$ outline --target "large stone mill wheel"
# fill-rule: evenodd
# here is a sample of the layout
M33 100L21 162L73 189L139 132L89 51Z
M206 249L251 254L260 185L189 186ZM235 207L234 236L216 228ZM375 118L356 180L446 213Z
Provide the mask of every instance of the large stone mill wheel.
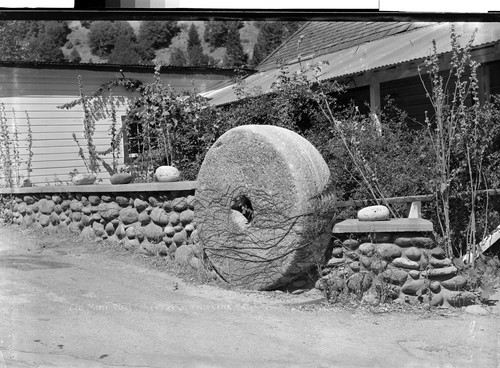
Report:
M276 288L289 282L299 274L313 266L326 249L330 234L319 239L313 218L314 202L312 198L323 191L329 179L330 173L328 167L320 154L306 139L288 129L267 125L247 125L231 129L220 137L209 150L201 167L198 177L195 213L199 237L206 254L219 275L231 284L247 288L263 290Z

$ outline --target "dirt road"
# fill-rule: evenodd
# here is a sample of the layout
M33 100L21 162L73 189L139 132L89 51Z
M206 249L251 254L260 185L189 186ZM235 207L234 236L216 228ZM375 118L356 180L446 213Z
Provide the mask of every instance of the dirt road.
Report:
M362 308L350 310L342 308L303 308L299 304L320 298L314 291L299 295L233 291L209 285L189 284L164 271L148 267L136 257L111 251L97 251L93 248L64 237L44 237L0 226L0 368L7 367L500 367L500 315L495 313L484 316L471 315L461 311L439 310L432 313L372 313Z

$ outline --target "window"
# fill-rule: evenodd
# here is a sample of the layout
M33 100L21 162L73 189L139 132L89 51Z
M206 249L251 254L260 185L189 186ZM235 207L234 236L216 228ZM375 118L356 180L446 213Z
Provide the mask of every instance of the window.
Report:
M142 126L139 121L135 121L128 124L128 128L125 124L125 116L122 116L123 137L123 141L124 149L123 148L125 164L134 160L143 149L142 145L144 144L140 138L142 130Z
M419 76L406 78L381 83L380 90L381 88L382 104L386 103L386 97L388 96L393 99L396 106L408 114L409 121L407 121L408 126L418 129L424 126L425 118L425 112L427 111L429 117L434 116L434 110L430 101L426 95L425 89ZM428 76L424 74L423 78L427 88L431 88Z
M344 106L348 106L352 103L357 106L360 113L364 114L368 114L370 111L370 90L369 86L362 86L364 87L359 87L348 89L343 93L339 94L337 98L338 104Z
M488 64L489 72L489 92L490 96L496 95L500 94L500 61L496 61Z
M158 149L159 145L158 128L150 126L150 131L146 132L144 131L148 126L139 120L129 121L126 125L126 116L122 116L124 159L125 163L129 163L133 161L141 154L147 152L151 152ZM149 133L149 140L147 140L147 133Z

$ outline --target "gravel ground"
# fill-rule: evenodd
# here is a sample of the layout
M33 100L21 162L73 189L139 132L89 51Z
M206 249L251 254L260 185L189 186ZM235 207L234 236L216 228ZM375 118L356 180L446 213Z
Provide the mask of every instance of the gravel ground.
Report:
M481 309L434 309L430 311L402 305L372 307L325 305L321 293L313 289L297 295L280 292L255 292L229 289L215 282L200 283L201 276L179 270L170 263L109 248L102 244L86 243L64 234L44 235L3 226L0 230L0 367L288 367L499 367L500 355L498 292L492 299L492 305Z

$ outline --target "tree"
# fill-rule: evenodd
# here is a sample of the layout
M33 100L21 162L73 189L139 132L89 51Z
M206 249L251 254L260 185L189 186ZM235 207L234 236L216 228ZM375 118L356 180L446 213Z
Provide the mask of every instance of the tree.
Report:
M259 34L253 49L251 65L255 66L265 59L268 55L285 41L289 37L299 29L303 22L296 22L262 21L255 24L259 29Z
M134 44L136 41L136 37L132 28L128 22L122 21L115 22L113 21L96 21L91 24L89 35L89 45L91 48L92 53L100 57L106 57L110 55L115 47L116 42L118 37L127 38Z
M192 23L188 33L188 42L187 57L189 66L207 66L209 63L209 59L207 55L203 53L203 49L201 43L197 29L195 25Z
M42 33L46 35L53 40L55 44L59 47L63 46L67 41L67 37L71 32L71 31L66 22L56 21L43 21Z
M124 64L150 63L155 57L155 49L145 43L137 43L137 39L133 30L129 23L121 21L119 22L98 21L92 23L89 35L89 45L95 55L102 57L107 57L109 63Z
M131 46L135 52L139 55L140 59L140 63L151 64L152 64L153 59L154 60L156 56L154 48L146 47L144 45L139 43L136 43Z
M173 66L186 66L188 61L184 52L184 51L179 48L174 48L170 56L169 64Z
M49 35L43 34L34 41L31 42L31 49L32 53L31 60L40 62L61 62L65 60L65 58L60 46L59 47Z
M176 21L142 21L139 31L138 42L146 47L150 47L156 50L169 47L173 38L180 32L180 27L178 26Z
M73 48L68 58L68 61L72 63L77 63L81 62L81 57L79 53L76 48Z
M241 67L245 65L247 61L247 55L244 53L240 38L239 29L237 28L237 24L233 22L228 29L226 47L227 48L226 55L224 59L224 65L227 67Z
M0 60L21 61L61 61L65 59L60 48L67 42L67 36L71 31L65 22L57 21L0 21L0 50L2 50Z
M209 63L209 59L207 55L203 53L203 51L201 45L198 45L193 47L188 50L188 60L189 66L207 66Z
M138 44L136 50L144 61L149 61L155 59L155 50L156 50L170 46L172 39L180 32L180 28L177 24L177 22L170 21L166 22L162 21L145 21L141 23L138 39Z
M27 40L25 40L25 35L22 31L23 27L21 21L0 21L0 48L2 51L0 54L0 60L7 61L23 61L29 59L29 50L28 48L29 44Z
M83 20L81 21L80 22L82 27L88 29L90 29L91 26L94 21Z
M65 60L61 47L67 42L67 37L71 31L65 22L57 21L37 21L31 23L29 34L28 32L30 48L33 53L32 58L37 61L50 62L61 62Z
M115 46L112 51L108 58L108 62L112 64L139 64L142 59L135 47L135 45L130 38L120 35L116 40Z
M67 37L71 32L70 28L68 27L67 22L61 21L24 21L23 24L22 29L18 28L18 32L25 38L36 41L39 38L43 36L47 36L52 39L55 44L59 47L64 45L67 41Z
M198 31L196 26L192 23L189 29L188 34L188 49L199 45L201 46L201 43Z
M220 47L224 47L226 45L229 28L234 27L241 29L244 25L243 21L205 21L204 41L214 48Z

